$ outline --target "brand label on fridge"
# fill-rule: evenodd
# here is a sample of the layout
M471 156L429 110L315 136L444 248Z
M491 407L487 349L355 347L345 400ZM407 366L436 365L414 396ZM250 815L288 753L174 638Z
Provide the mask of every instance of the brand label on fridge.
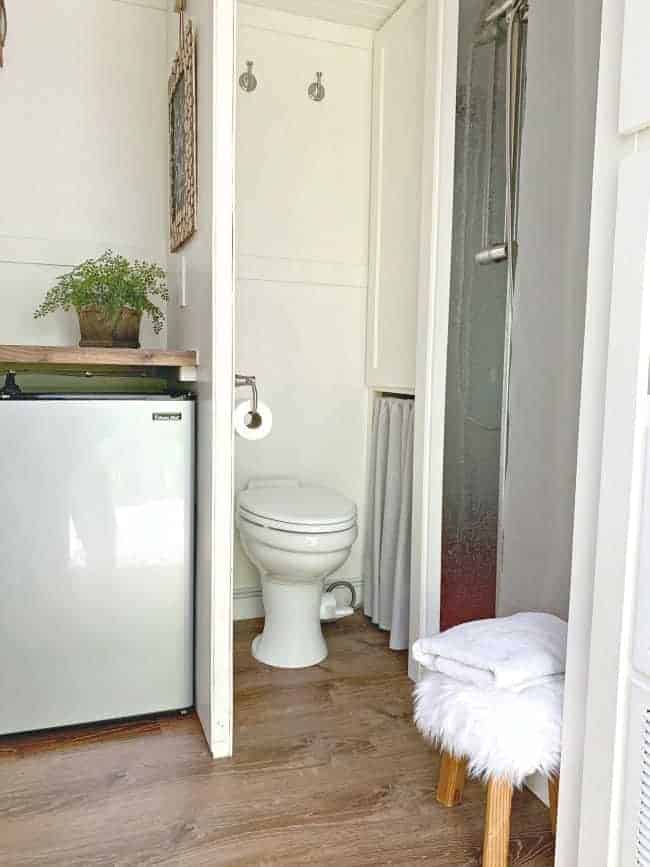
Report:
M152 417L153 421L182 421L182 412L153 412Z

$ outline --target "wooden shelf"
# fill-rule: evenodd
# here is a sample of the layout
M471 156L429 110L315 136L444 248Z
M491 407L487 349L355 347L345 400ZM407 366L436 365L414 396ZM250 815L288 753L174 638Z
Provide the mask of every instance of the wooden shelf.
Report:
M0 345L0 365L4 367L8 365L53 366L71 366L85 368L106 366L111 367L197 368L198 363L198 353L190 350L134 349L49 346Z

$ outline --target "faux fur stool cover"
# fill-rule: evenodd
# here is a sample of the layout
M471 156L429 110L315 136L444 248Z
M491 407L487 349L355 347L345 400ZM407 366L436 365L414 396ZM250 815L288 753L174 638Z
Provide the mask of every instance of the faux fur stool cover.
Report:
M415 688L415 724L424 737L456 758L467 758L469 775L486 780L491 777L504 778L519 788L527 776L539 771L545 776L559 773L564 676L554 676L542 679L518 691L462 683L442 674L430 673Z

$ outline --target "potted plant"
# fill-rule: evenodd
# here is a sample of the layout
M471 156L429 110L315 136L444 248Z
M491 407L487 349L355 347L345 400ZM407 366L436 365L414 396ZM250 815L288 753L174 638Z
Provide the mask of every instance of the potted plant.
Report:
M125 257L108 250L98 258L84 261L69 272L58 277L54 286L50 288L41 304L34 313L35 318L44 317L58 309L68 311L74 308L78 315L81 334L80 346L139 348L139 332L143 313L151 317L154 332L158 334L164 325L165 315L152 299L168 300L165 272L159 265L140 261L129 262Z

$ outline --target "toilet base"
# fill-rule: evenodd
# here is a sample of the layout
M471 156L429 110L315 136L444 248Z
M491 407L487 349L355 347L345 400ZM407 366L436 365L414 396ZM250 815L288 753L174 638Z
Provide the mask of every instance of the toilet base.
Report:
M262 578L265 615L264 631L252 641L251 651L255 659L270 666L282 668L303 668L318 664L328 656L327 646L322 633L320 618L320 610L322 591L322 581L298 582L267 576Z

